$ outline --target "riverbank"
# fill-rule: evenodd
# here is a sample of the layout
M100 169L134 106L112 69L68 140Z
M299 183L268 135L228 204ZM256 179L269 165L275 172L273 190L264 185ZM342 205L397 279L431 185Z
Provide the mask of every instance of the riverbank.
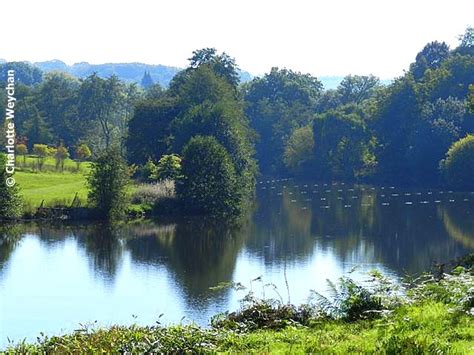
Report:
M218 315L211 321L212 327L204 328L193 325L179 325L164 327L159 324L151 326L113 326L109 328L83 327L68 335L40 338L36 344L21 343L6 349L7 353L104 353L194 352L319 353L458 353L466 354L474 352L474 275L472 269L472 254L454 265L445 265L449 272L424 276L408 284L403 292L399 292L374 272L375 287L357 284L347 278L341 279L335 286L334 299L320 298L314 302L298 307L263 299L256 299L250 292L239 312Z

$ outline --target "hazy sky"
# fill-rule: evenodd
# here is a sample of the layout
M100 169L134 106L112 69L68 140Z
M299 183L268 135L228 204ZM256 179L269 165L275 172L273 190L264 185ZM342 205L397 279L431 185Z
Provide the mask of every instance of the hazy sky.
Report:
M458 43L457 37L464 32L467 25L474 25L474 1L470 0L396 0L389 1L379 0L305 0L279 1L253 0L180 0L166 1L150 0L116 1L100 0L2 0L0 25L2 29L0 58L11 60L23 60L36 61L60 59L69 64L81 61L94 63L115 62L140 62L184 67L193 50L204 47L214 47L235 57L240 67L254 74L266 73L273 65L318 75L374 74L386 79L401 75L425 44L433 40L444 41L453 47Z

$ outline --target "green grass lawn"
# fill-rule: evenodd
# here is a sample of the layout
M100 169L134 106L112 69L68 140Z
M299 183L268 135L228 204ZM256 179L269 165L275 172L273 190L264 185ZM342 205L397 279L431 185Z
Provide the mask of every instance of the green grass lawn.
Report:
M65 168L63 172L55 170L55 159L46 157L42 171L38 171L35 167L36 162L36 158L28 156L24 165L22 157L17 159L17 170L15 174L15 178L20 189L20 193L24 200L27 210L39 206L44 199L44 206L53 206L58 204L65 205L69 205L73 200L76 192L84 207L87 200L88 190L86 183L86 178L90 170L90 162L84 162L80 164L80 168L78 171L76 162L70 159L65 160ZM136 186L132 183L128 189L129 194L133 192Z
M71 203L77 191L80 201L85 201L87 197L86 176L86 169L80 173L62 172L27 172L19 171L15 173L15 178L20 189L20 192L26 204L37 208L44 199L46 206L50 206L59 202L64 203Z

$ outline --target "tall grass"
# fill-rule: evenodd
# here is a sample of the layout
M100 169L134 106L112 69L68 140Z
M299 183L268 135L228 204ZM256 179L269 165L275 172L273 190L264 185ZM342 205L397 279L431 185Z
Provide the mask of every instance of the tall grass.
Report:
M175 184L173 180L165 180L160 182L149 184L143 184L137 185L132 194L131 199L132 204L139 204L156 205L161 201L167 199L175 198Z

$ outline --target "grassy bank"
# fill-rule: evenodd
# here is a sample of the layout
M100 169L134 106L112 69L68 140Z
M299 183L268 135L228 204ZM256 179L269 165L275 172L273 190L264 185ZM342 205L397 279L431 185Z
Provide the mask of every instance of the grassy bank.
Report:
M44 339L38 344L22 344L7 351L14 353L18 352L59 353L82 353L165 352L188 351L192 352L291 353L335 353L339 354L356 353L405 353L409 354L438 353L469 354L474 353L474 325L472 316L453 314L445 304L440 302L425 302L419 304L405 306L399 309L390 317L370 321L364 320L350 323L339 321L315 321L307 326L289 326L281 330L259 330L241 333L235 331L211 329L203 329L196 326L150 327L141 327L137 326L125 327L115 326L108 329L84 329L65 336Z
M41 171L37 168L37 162L36 158L30 157L26 157L25 163L21 157L17 163L18 168L15 174L15 178L24 202L24 213L30 215L40 206L44 200L43 206L47 207L62 206L70 206L76 194L80 201L82 206L86 206L88 191L86 180L90 170L90 162L85 162L81 163L79 169L75 161L68 159L65 162L63 171L56 169L54 158L46 158ZM149 204L155 200L148 201L150 196L160 199L163 194L167 196L167 192L161 192L161 185L154 189L158 190L155 194L154 191L139 194L138 199L134 199L130 207L131 213L151 210ZM131 197L138 190L153 190L152 187L143 186L132 183L126 188Z
M84 328L67 335L41 339L35 344L22 343L6 350L10 353L160 353L166 352L279 353L332 353L340 354L357 353L422 354L427 353L446 354L474 354L474 276L471 270L457 267L452 274L444 274L438 279L432 276L426 277L404 290L403 295L393 293L392 287L385 282L377 283L382 288L368 288L342 279L339 285L339 293L330 306L328 299L298 307L255 298L250 294L246 296L247 302L240 311L230 314L224 314L213 319L211 328L202 328L194 325L162 326L115 326L108 328Z

